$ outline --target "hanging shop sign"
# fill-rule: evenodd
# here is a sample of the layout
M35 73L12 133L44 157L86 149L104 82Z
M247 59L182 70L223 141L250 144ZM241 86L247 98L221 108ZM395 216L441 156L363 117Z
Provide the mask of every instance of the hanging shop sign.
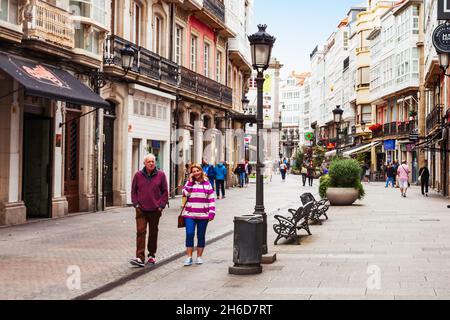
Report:
M385 141L384 142L384 147L385 151L392 151L396 150L396 140L387 140Z
M437 53L450 53L450 24L445 23L440 25L434 30L433 37L433 44L436 49Z

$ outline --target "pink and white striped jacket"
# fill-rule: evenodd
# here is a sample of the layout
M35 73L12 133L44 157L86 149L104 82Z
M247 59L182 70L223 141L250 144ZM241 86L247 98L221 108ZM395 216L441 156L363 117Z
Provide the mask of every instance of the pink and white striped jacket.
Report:
M215 194L214 190L209 181L205 181L202 183L189 181L185 186L183 190L183 195L187 197L186 209L183 214L183 217L188 218L199 220L211 220L215 218L216 211L215 204Z

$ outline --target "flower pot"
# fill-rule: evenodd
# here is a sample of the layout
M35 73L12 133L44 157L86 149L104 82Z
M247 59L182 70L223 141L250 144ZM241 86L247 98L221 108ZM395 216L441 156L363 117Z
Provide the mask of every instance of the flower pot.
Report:
M327 197L329 200L332 206L349 206L353 204L359 197L359 193L357 189L351 188L328 188L327 193Z

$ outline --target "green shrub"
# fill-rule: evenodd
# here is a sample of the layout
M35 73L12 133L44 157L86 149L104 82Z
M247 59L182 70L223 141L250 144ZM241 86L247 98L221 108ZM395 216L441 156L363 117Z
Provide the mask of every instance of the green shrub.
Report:
M360 180L359 180L356 182L355 189L357 189L359 193L359 198L357 199L361 200L363 199L365 195L365 191L362 184Z
M361 180L360 179L362 173L361 168L358 162L354 160L350 159L345 160L335 160L331 165L329 170L329 174L332 180L335 187L354 187L356 182Z
M362 170L357 160L343 159L335 159L332 163L329 170L329 174L321 177L320 182L319 193L322 198L326 198L326 194L329 187L342 188L354 188L358 190L360 201L365 195L365 191L361 183L360 178Z
M326 198L327 191L330 185L331 181L331 179L329 175L325 175L320 178L320 182L319 193L322 198Z

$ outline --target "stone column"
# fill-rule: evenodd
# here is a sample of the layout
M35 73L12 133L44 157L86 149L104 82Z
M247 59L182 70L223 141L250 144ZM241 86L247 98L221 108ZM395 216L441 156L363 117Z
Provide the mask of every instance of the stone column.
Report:
M199 118L201 119L195 122L194 129L194 163L200 164L202 163L203 155L203 119Z
M21 119L22 111L19 102L19 95L17 92L0 100L0 225L12 225L21 224L26 222L26 208L21 196L21 144ZM19 85L16 81L8 77L0 87L0 95L5 95L13 91L18 89Z
M91 114L80 118L80 149L79 156L80 162L79 181L80 203L80 212L90 212L94 211L94 174L93 165L94 161L93 138L95 133L94 130L94 114ZM92 111L92 107L82 106L82 114Z
M52 101L52 108L54 111L53 125L54 129L54 133L52 141L54 153L53 165L52 208L52 218L62 217L68 214L68 203L66 198L64 195L64 167L63 163L64 159L63 152L63 128L59 126L63 122L62 109L64 103L57 101Z

